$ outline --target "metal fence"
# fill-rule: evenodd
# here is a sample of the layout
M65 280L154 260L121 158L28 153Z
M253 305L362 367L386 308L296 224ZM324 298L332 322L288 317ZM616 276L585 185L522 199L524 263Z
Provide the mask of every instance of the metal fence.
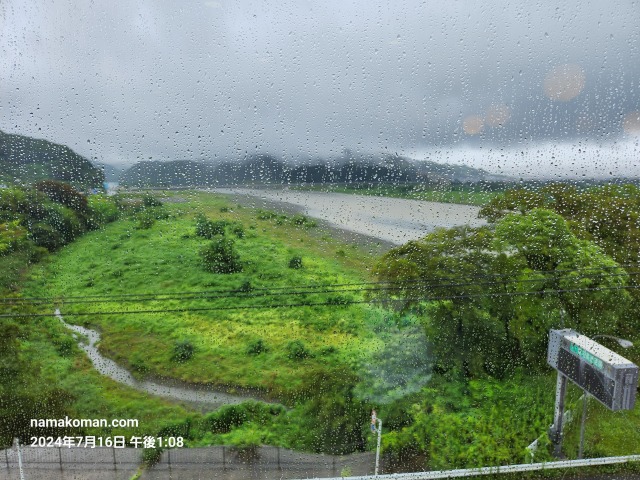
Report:
M247 479L281 479L367 475L374 473L375 453L358 453L344 456L300 453L277 447L260 447L254 450L240 451L233 447L215 447L165 450L157 464L143 473L141 479L150 480L179 479L220 479L224 480ZM80 479L103 480L129 480L141 464L142 449L128 448L51 448L22 446L21 450L24 480L59 480ZM19 465L16 447L0 452L0 479L19 480Z

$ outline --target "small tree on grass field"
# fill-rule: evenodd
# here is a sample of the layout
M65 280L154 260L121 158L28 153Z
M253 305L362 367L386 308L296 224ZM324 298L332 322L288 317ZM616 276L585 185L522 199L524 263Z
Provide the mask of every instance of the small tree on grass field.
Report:
M202 249L200 253L205 269L214 273L219 273L223 274L234 273L242 271L242 267L239 256L235 248L233 240L222 237L216 239Z

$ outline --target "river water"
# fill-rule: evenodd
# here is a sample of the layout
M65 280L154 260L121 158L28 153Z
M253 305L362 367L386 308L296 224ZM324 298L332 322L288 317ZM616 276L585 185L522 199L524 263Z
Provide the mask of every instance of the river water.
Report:
M394 198L348 194L285 190L266 190L235 188L217 188L215 192L235 195L239 197L250 197L256 199L256 206L260 206L260 201L267 203L279 202L293 206L308 215L325 221L334 227L375 238L396 245L403 244L410 240L418 239L439 227L449 228L457 225L482 226L485 220L478 219L479 207L474 206Z

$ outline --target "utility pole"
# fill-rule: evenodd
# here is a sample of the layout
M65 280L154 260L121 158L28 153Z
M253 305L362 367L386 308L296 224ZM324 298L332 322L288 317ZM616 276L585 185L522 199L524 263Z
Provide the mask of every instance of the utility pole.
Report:
M375 469L375 476L378 477L379 461L381 442L381 437L382 423L381 419L377 418L378 423L377 432L378 433L377 442L376 458Z
M20 480L24 480L24 475L22 463L22 459L20 445L20 441L17 437L16 439L15 437L14 442L17 449L19 472Z

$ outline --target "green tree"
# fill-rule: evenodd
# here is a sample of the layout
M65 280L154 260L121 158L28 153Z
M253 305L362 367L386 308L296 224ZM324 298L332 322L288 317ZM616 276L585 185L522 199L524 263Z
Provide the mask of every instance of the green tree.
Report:
M403 308L417 308L421 312L427 336L432 343L436 362L433 370L439 373L458 372L470 377L489 375L501 377L521 364L533 369L543 369L548 330L553 327L572 327L587 335L598 333L616 334L621 328L630 304L630 295L624 288L630 279L625 271L592 242L576 237L563 217L549 210L535 209L525 214L511 214L498 221L493 228L458 228L434 232L423 239L392 250L383 257L374 270L381 280L393 282L384 299Z
M330 371L323 369L318 369L307 374L299 397L308 399L301 407L303 411L304 427L302 435L304 443L319 452L338 454L344 454L364 449L365 443L364 433L367 429L368 410L366 405L354 395L354 388L358 380L352 372L346 370Z

